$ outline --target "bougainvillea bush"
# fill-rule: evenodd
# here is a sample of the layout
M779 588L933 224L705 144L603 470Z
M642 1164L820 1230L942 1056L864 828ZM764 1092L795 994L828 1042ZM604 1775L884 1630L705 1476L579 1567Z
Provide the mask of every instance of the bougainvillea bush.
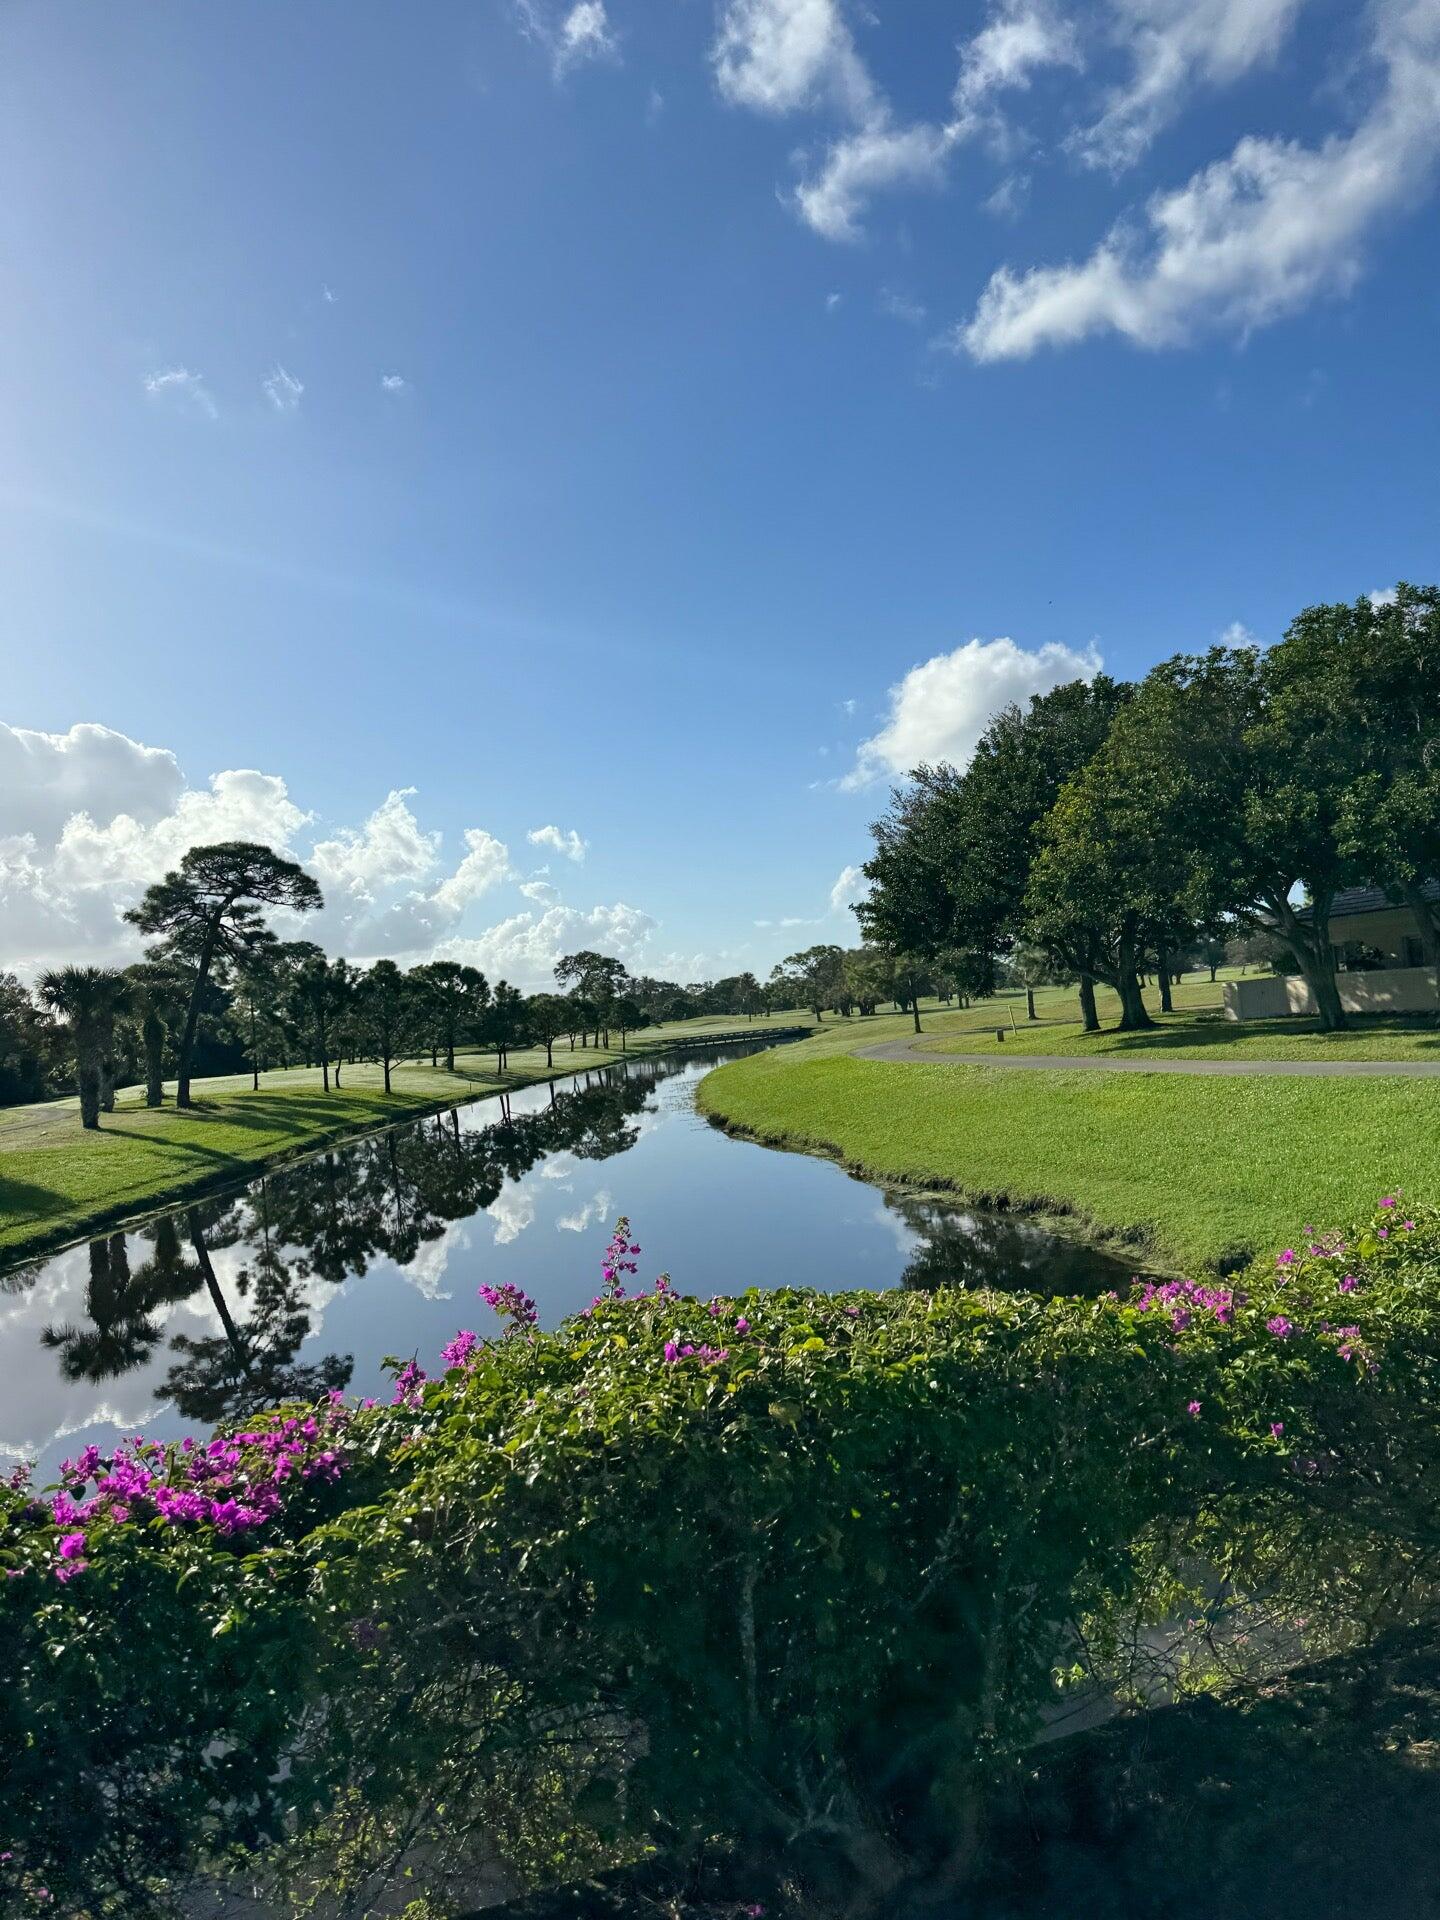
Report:
M498 1865L518 1887L645 1855L728 1848L742 1876L826 1912L889 1913L956 1888L974 1867L989 1793L1033 1737L1063 1675L1091 1651L1114 1660L1128 1620L1168 1616L1189 1590L1264 1600L1300 1567L1322 1568L1332 1601L1381 1559L1414 1596L1428 1590L1437 1532L1436 1397L1440 1343L1440 1216L1385 1195L1373 1220L1339 1235L1313 1231L1225 1286L1153 1281L1096 1301L957 1290L838 1295L746 1289L705 1301L639 1279L641 1251L620 1223L593 1306L548 1332L518 1289L484 1289L489 1329L460 1329L442 1354L396 1362L390 1402L284 1409L212 1440L85 1454L43 1492L16 1478L0 1497L0 1907L24 1913L153 1913L198 1875L237 1875L297 1913L310 1892L344 1888L362 1913L389 1876L410 1871L446 1912ZM1225 1578L1196 1583L1197 1555Z

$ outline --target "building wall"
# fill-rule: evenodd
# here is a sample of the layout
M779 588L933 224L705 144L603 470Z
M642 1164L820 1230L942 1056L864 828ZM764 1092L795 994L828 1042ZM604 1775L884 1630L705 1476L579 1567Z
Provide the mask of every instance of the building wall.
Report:
M1434 1010L1440 1003L1440 985L1435 970L1421 967L1404 967L1362 972L1341 972L1336 976L1342 1006L1347 1012L1364 1013ZM1315 1014L1316 1007L1308 985L1300 975L1278 975L1223 983L1224 1017L1236 1021ZM1366 944L1381 945L1371 938ZM1363 916L1366 921L1380 916Z
M1329 929L1331 945L1337 949L1355 943L1378 949L1392 968L1414 967L1422 957L1415 917L1406 907L1397 907L1384 911L1332 918Z

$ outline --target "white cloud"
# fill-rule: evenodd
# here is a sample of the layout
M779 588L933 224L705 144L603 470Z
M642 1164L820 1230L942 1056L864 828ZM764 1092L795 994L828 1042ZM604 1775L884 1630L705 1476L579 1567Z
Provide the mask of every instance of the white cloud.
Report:
M459 912L472 901L513 876L506 844L482 829L468 828L464 835L467 851L456 870L436 891L435 898L443 907Z
M304 389L303 383L281 366L277 365L269 377L262 382L263 390L277 412L283 415L294 413L298 409Z
M1367 596L1372 606L1378 610L1382 608L1396 604L1398 597L1397 590L1393 587L1373 591Z
M857 712L858 701L852 697L841 700L838 704L839 710L846 716L852 716Z
M857 890L865 890L863 868L859 865L852 864L844 867L830 890L829 899L831 913L838 913L848 909Z
M1242 621L1234 620L1219 635L1219 644L1226 647L1241 648L1259 645L1256 635Z
M146 392L154 399L180 405L213 420L218 418L218 408L201 375L182 366L147 374L143 382Z
M729 103L773 115L827 107L849 126L830 142L818 167L797 186L793 201L801 217L821 236L840 242L859 239L864 210L875 194L901 186L936 186L943 180L949 156L960 142L1004 129L994 102L1000 91L1028 87L1032 73L1043 66L1079 64L1073 32L1045 0L999 0L988 23L963 47L948 117L938 121L898 119L859 55L837 0L728 0L711 55L720 92Z
M79 725L60 735L0 725L0 963L29 974L50 963L71 959L118 961L136 956L141 942L120 916L191 846L217 840L249 838L290 852L296 834L310 817L292 801L282 779L253 770L227 770L213 775L207 788L189 788L173 754L99 725Z
M618 43L602 0L579 0L560 17L551 13L542 0L517 0L517 10L524 35L543 47L549 55L554 76L558 82L575 67L599 60L618 59Z
M546 825L529 831L526 837L530 844L549 847L557 854L577 864L583 862L589 845L573 828L565 833L553 825Z
M1091 680L1103 664L1093 646L1081 654L1057 642L1028 652L1006 636L987 641L976 639L912 668L889 692L890 712L884 728L860 745L855 768L838 784L851 791L887 775L905 774L921 762L946 762L964 768L991 717L1002 708L1076 679Z
M397 373L389 373L381 376L379 384L382 390L387 393L397 395L410 391L410 383L401 375Z
M368 896L378 888L401 883L415 884L429 876L437 866L441 835L437 832L424 833L406 801L418 791L410 787L391 791L360 829L341 828L334 838L316 842L309 859L323 887L356 891Z
M175 755L170 750L145 746L124 734L97 724L77 724L62 735L0 725L0 834L33 833L42 845L50 845L70 816L83 812L111 817L120 812L148 825L173 811L186 783Z
M836 0L731 0L722 14L711 57L719 90L728 102L771 114L784 114L828 99L854 118L868 114L875 101L873 88Z
M843 296L838 292L832 292L826 295L825 304L826 310L830 312L836 311L842 303Z
M502 977L528 991L553 988L553 966L562 954L588 947L620 959L633 970L642 964L647 943L658 924L651 916L622 902L586 910L556 905L538 913L526 911L508 918L471 937L455 937L439 943L438 955L478 966L492 980Z
M1035 0L1002 0L990 21L963 47L960 71L953 94L958 131L966 134L982 130L993 111L993 97L1001 91L1028 89L1033 74L1048 67L1079 68L1082 63L1074 28L1051 6Z
M1133 69L1127 83L1110 94L1100 118L1073 137L1069 146L1085 164L1117 171L1134 164L1195 85L1231 85L1254 67L1274 61L1299 12L1304 0L1112 0L1114 37L1126 48Z
M560 907L558 891L533 874L523 887L539 907L465 941L465 918L477 900L516 878L505 842L480 827L466 828L459 863L446 872L440 832L422 827L411 805L414 788L393 789L360 826L332 828L307 847L303 831L314 817L293 800L283 777L251 769L221 770L203 786L190 787L173 754L100 725L79 725L59 735L0 725L0 965L28 975L64 960L123 962L138 956L142 943L122 914L192 846L228 839L258 841L300 860L319 880L326 900L320 913L276 921L280 932L314 939L330 950L363 960L390 954L412 963L444 945L485 947L487 971L506 971L530 985L548 974L558 953L578 945L601 945L627 959L639 955L656 922L624 903L585 910ZM579 836L550 830L568 858L584 852Z
M943 179L945 163L955 142L954 129L923 123L893 125L887 111L881 111L856 132L833 142L818 175L797 187L794 200L803 219L822 237L836 241L855 241L861 236L860 217L874 194L902 185L935 186Z
M1382 0L1377 7L1374 51L1384 71L1384 85L1355 130L1312 147L1279 139L1243 138L1229 157L1204 168L1180 189L1155 197L1146 208L1147 233L1117 227L1085 262L1020 273L1004 267L991 278L969 323L956 330L951 343L980 361L1027 357L1042 346L1070 344L1097 333L1115 332L1149 349L1182 344L1203 328L1245 332L1289 313L1317 296L1343 294L1355 283L1376 225L1420 195L1440 154L1440 9L1435 0Z

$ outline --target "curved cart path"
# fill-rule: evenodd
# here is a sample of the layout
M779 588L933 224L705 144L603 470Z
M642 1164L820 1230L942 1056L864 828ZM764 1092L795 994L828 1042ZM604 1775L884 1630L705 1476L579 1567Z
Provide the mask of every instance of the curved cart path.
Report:
M1007 1051L1002 1042L989 1053L942 1053L934 1051L923 1034L885 1041L855 1050L854 1058L1022 1070L1071 1070L1223 1076L1251 1075L1281 1077L1399 1077L1440 1078L1440 1061L1374 1060L1319 1061L1242 1058L1189 1060L1158 1052L1141 1056L1044 1054Z

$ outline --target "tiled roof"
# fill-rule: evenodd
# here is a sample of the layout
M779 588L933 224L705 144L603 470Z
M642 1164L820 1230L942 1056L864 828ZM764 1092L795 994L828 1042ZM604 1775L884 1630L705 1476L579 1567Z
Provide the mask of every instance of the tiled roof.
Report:
M1345 889L1335 895L1331 908L1331 918L1348 917L1384 911L1394 911L1397 905L1403 909L1404 903L1391 900L1384 889L1377 887ZM1440 901L1440 880L1429 880L1422 884L1422 895L1430 902ZM1302 919L1309 917L1310 908L1299 909L1298 917Z

